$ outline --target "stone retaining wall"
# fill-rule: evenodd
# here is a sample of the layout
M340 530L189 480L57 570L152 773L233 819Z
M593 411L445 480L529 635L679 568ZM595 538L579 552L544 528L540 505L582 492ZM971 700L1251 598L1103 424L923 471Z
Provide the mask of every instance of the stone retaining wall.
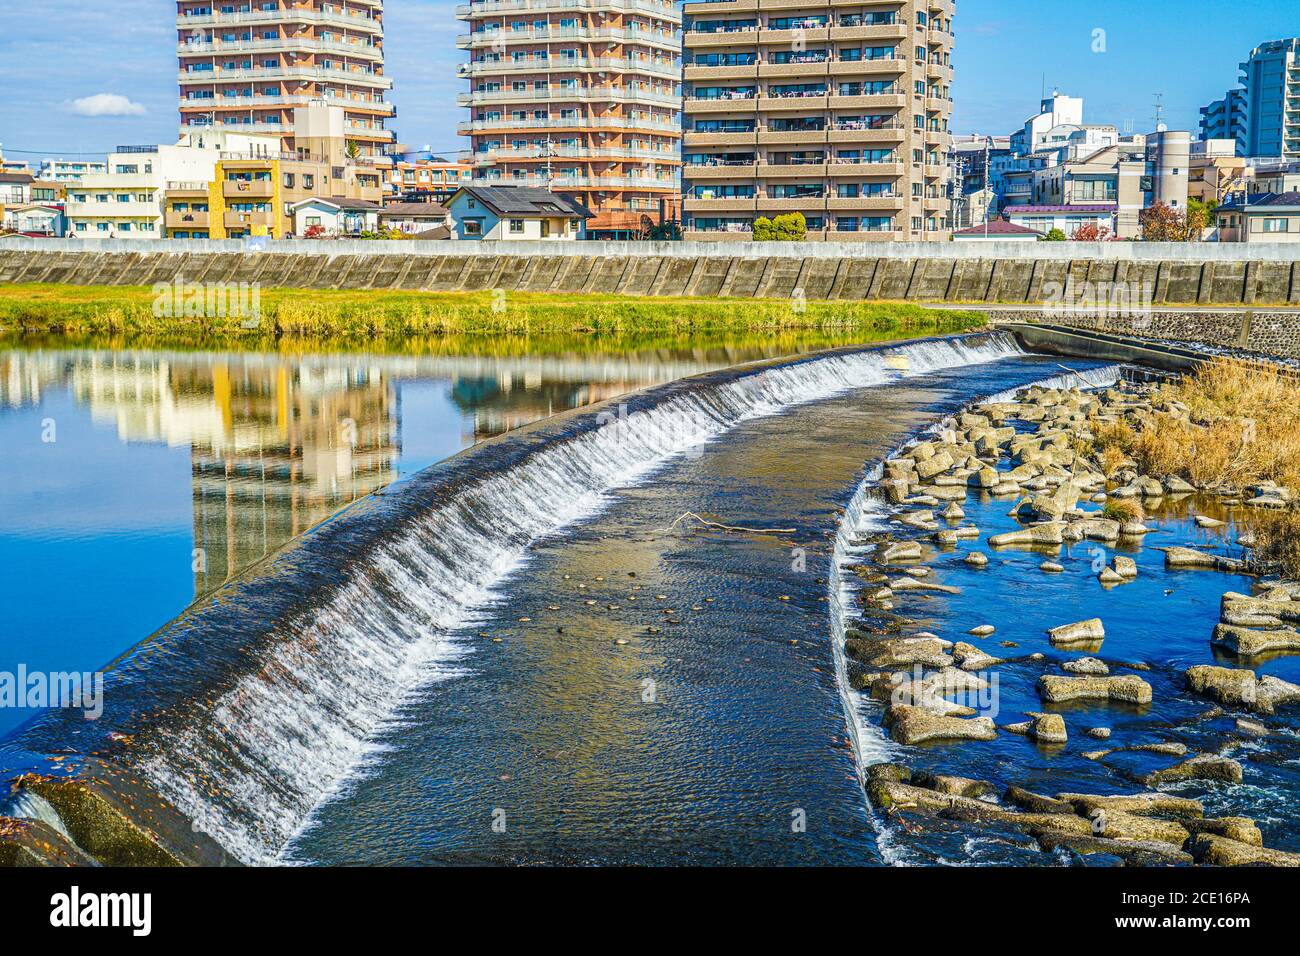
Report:
M1203 258L1186 258L1190 245L1042 243L1003 252L982 247L976 257L962 244L935 244L881 250L857 247L829 256L822 244L773 244L740 246L748 255L727 255L714 246L691 243L570 243L550 245L511 243L470 243L276 243L259 252L237 243L158 242L145 244L35 243L0 239L0 282L142 285L176 281L260 282L263 287L386 289L449 291L501 289L511 291L679 296L713 296L970 303L1042 303L1059 298L1064 290L1124 288L1130 297L1154 304L1219 305L1300 305L1300 263L1285 257L1248 258L1207 248ZM1060 246L1124 247L1130 255L1118 258L1109 247L1092 257L1084 249L1060 250Z

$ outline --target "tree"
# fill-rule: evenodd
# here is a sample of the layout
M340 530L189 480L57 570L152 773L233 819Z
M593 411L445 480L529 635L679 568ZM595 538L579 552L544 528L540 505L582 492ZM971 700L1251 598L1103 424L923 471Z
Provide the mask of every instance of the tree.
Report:
M1200 238L1204 230L1214 224L1216 220L1215 212L1219 204L1217 199L1210 199L1204 202L1193 197L1188 199L1187 219L1192 241Z
M316 224L307 227L304 232L303 239L320 239L325 237L325 230L322 225Z
M803 241L806 237L807 227L804 215L798 212L773 217L772 224L774 233L773 238L779 241Z
M348 160L354 162L361 156L361 148L358 142L354 140L348 140L345 145L344 153Z
M648 238L652 241L676 241L682 239L682 234L679 223L669 221L656 224L651 227L648 234Z
M753 221L752 228L752 237L753 241L772 241L774 238L773 224L771 220L766 217L760 216Z
M1157 242L1185 242L1198 240L1204 227L1204 221L1198 227L1197 220L1189 221L1189 216L1163 202L1158 202L1140 212L1139 219L1143 240Z
M1094 222L1081 225L1071 234L1070 239L1077 241L1099 242L1110 241L1114 238L1109 227Z
M1043 238L1044 241L1066 241L1067 237L1063 230L1054 227L1045 234Z

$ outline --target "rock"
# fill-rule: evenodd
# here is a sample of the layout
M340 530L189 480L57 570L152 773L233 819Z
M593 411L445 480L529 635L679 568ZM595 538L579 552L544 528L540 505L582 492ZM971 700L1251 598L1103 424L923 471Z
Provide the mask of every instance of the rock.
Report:
M1086 730L1087 736L1102 740L1109 739L1112 733L1110 728L1104 727L1096 727Z
M1121 524L1120 530L1121 536L1138 536L1146 534L1150 532L1149 528L1139 521L1127 521Z
M952 655L953 659L961 670L966 672L985 670L1003 662L999 659L991 656L975 646L962 642L958 642L953 646Z
M1257 721L1239 717L1235 721L1235 728L1240 732L1249 736L1256 737L1261 737L1269 735L1269 730L1267 726Z
M1044 561L1039 566L1040 570L1050 573L1061 573L1065 571L1064 566L1058 563L1049 561Z
M1062 532L1065 524L1060 521L1050 521L1037 524L1018 530L995 535L989 537L989 544L994 547L1014 545L1060 545L1063 541Z
M883 564L896 563L908 563L922 560L923 552L920 544L912 541L904 542L885 542L877 546L875 557L876 561Z
M1183 479L1177 476L1170 476L1165 479L1163 484L1165 491L1172 495L1190 494L1195 492L1195 486Z
M1212 754L1202 754L1147 775L1143 780L1144 785L1148 786L1194 779L1200 779L1234 783L1240 783L1243 778L1242 768L1238 761Z
M1225 522L1205 515L1194 515L1195 524L1199 527L1208 529L1213 528L1217 528L1225 526Z
M951 594L959 594L961 589L953 586L921 581L911 577L904 576L891 581L890 587L894 592L905 591L924 591Z
M1040 713L1032 715L1033 721L1028 735L1041 743L1056 744L1065 744L1068 738L1066 727L1063 718L1057 714L1049 714Z
M1115 839L1090 835L1080 835L1050 830L1042 830L1034 834L1039 846L1048 853L1063 848L1081 855L1096 853L1122 858L1127 866L1152 866L1189 865L1194 861L1191 855L1166 843L1131 839Z
M1250 846L1263 847L1262 834L1254 820L1244 817L1224 817L1220 818L1188 819L1180 822L1193 834L1206 833L1224 837Z
M1082 645L1099 648L1105 636L1103 623L1100 618L1094 618L1048 629L1047 633L1052 644L1056 646L1072 647Z
M950 775L932 774L920 771L912 775L912 783L940 794L976 799L994 795L997 789L990 783L986 781Z
M1121 555L1114 555L1112 565L1114 572L1121 578L1125 580L1131 580L1136 578L1138 574L1136 562L1132 558Z
M849 638L845 643L845 652L851 657L873 668L884 670L904 668L917 664L934 668L944 668L952 666L955 661L945 653L948 643L934 638L897 638L871 639Z
M987 717L962 718L937 715L916 706L896 705L889 708L887 715L891 738L900 743L910 745L933 740L994 740L997 734L993 720Z
M1237 706L1262 714L1273 714L1277 706L1300 700L1300 686L1269 676L1257 678L1253 670L1221 667L1212 665L1197 665L1187 669L1185 676L1186 684L1193 692L1209 697L1226 706Z
M1059 793L1055 798L1071 805L1075 812L1086 816L1098 809L1138 816L1149 815L1178 818L1184 827L1189 825L1185 821L1198 819L1203 816L1203 807L1198 801L1156 792L1149 792L1127 795L1095 795L1076 793Z
M974 636L983 637L993 634L996 630L995 626L986 624L976 626L969 629L967 633Z
M904 513L897 517L898 521L905 525L923 530L934 530L937 525L932 511L925 510Z
M1261 865L1275 867L1300 867L1300 854L1258 847L1211 833L1198 833L1189 840L1187 849L1199 864L1211 866L1230 866Z
M1098 576L1100 582L1104 585L1114 585L1124 583L1125 579L1109 567L1102 569Z
M1077 536L1073 540L1089 539L1112 542L1118 540L1121 534L1122 526L1120 522L1115 520L1097 517L1090 517L1075 521L1067 526L1067 530L1072 530Z
M967 564L973 567L984 567L988 565L989 561L987 556L981 552L977 551L972 551L967 554L963 560Z
M927 480L949 470L954 464L952 457L947 451L941 451L923 460L916 460L916 472L919 478L923 481Z
M1109 668L1104 662L1095 657L1084 657L1078 659L1066 661L1061 665L1063 669L1071 673L1096 676L1104 676L1109 674Z
M1300 653L1300 633L1289 629L1255 630L1244 627L1221 623L1216 625L1210 643L1227 648L1239 657L1250 657L1272 652L1291 652Z
M990 467L985 467L968 477L967 482L971 487L982 488L994 488L1001 482L1001 475L994 469Z
M1195 569L1216 570L1234 573L1240 573L1246 570L1245 561L1211 554L1190 548L1178 546L1171 546L1163 549L1165 553L1165 567L1172 569Z
M1044 675L1039 678L1037 687L1041 697L1047 702L1056 703L1082 699L1100 699L1135 704L1149 704L1152 699L1152 690L1147 682L1134 675L1100 677L1092 676L1069 677L1054 675Z
M955 500L946 507L942 513L942 517L949 521L958 521L964 519L965 515L964 511Z

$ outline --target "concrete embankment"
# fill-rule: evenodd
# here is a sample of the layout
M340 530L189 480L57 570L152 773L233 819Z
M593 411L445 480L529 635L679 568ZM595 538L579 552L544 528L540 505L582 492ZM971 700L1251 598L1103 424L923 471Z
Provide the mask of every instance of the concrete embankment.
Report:
M1292 247L1194 244L1068 243L1017 244L903 243L875 245L750 243L508 243L348 241L326 242L280 241L256 247L232 241L45 241L0 239L0 283L65 283L77 285L150 285L182 279L193 282L257 282L265 287L593 293L666 296L799 298L830 300L888 300L945 303L1043 303L1085 295L1089 302L1120 287L1126 304L1176 304L1205 306L1300 305L1300 267Z

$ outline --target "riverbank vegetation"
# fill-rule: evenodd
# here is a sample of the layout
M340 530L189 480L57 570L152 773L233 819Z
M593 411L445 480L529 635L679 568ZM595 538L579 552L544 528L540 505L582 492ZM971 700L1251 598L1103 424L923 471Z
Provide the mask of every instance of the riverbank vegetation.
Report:
M149 287L87 287L52 285L25 285L0 288L0 332L21 336L55 335L178 336L188 339L245 339L268 335L312 339L363 340L461 334L556 334L677 335L704 332L788 332L798 330L841 333L890 333L896 338L962 331L983 326L984 318L974 312L929 310L908 304L772 299L681 298L500 292L446 293L391 291L265 289L258 291L255 313L203 314L212 310L160 307L155 294Z

